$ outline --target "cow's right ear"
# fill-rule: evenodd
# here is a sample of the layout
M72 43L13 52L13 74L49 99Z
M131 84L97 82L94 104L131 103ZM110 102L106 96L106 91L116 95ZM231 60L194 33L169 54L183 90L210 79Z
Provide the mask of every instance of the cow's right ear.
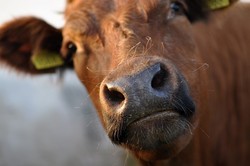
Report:
M0 26L0 62L17 70L26 73L34 74L45 73L49 73L54 72L56 68L64 63L60 55L60 51L62 40L62 35L61 30L53 27L42 20L34 17L23 17L21 18L15 19Z

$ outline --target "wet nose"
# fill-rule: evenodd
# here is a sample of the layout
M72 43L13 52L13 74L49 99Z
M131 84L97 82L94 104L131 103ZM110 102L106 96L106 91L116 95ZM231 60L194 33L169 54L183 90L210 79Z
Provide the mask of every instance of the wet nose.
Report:
M153 109L155 110L155 107L158 107L168 98L172 88L171 84L171 80L174 76L170 76L170 73L166 66L160 63L156 63L139 72L129 75L122 76L116 79L113 79L110 81L105 82L102 90L103 92L104 102L108 105L109 109L122 112L129 108L138 110L137 106L141 108L144 107L154 107Z

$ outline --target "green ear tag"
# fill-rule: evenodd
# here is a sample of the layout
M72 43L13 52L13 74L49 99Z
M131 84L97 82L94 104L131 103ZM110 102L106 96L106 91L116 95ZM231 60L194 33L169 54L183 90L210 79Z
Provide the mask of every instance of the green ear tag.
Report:
M213 10L229 6L230 3L229 0L208 0L208 4L209 8Z
M56 53L43 50L36 52L32 57L32 59L31 57L32 62L36 68L37 69L39 70L52 68L55 67L60 66L64 64L64 62L60 55Z

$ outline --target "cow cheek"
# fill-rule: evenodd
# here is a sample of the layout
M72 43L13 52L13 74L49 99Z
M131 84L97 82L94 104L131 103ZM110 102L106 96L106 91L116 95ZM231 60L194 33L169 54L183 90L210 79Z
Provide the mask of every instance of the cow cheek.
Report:
M85 58L83 58L83 56L76 55L78 56L75 56L73 60L74 66L75 71L80 81L81 81L84 85L86 81L85 82L86 78L85 79L86 74Z
M173 62L183 75L187 82L190 90L191 95L197 105L199 104L199 99L201 94L200 90L202 85L203 87L206 81L205 80L206 71L208 68L208 64L204 62L201 58L199 50L198 50L196 42L194 38L194 34L192 31L192 25L184 18L179 18L174 21L169 25L172 33L170 36L166 34L164 39L167 48L170 45L171 48L168 48L170 53L165 57L169 59ZM171 43L175 43L179 47L172 47Z

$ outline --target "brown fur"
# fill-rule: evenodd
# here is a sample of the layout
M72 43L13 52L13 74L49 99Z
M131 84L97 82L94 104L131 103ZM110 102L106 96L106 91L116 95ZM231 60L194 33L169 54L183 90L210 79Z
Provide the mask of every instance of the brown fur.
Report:
M211 20L209 20L207 24L199 24L195 25L197 44L202 53L204 60L209 66L208 72L209 76L208 83L208 106L209 108L207 112L202 114L201 123L202 127L210 137L204 140L209 147L208 150L210 153L209 161L215 161L213 165L248 165L248 161L250 156L250 143L249 139L250 125L248 118L250 113L248 106L250 91L250 84L249 61L250 51L249 47L250 35L250 23L245 21L249 18L250 5L239 4L231 8L213 14ZM209 162L204 159L202 166ZM206 123L202 123L202 121L206 121Z
M63 40L61 50L62 57L67 57L68 43L75 43L77 50L73 57L75 71L82 82L86 87L97 109L99 116L108 135L117 139L115 143L127 148L140 160L142 165L209 165L248 165L250 150L250 123L248 119L250 114L248 106L250 95L250 65L249 61L250 25L248 21L250 14L250 5L238 3L227 8L214 11L208 16L208 9L205 1L181 0L177 2L184 3L188 8L188 14L177 16L173 15L173 19L165 21L167 16L171 15L169 8L170 2L153 0L148 1L116 0L112 1L86 0L73 0L68 2L65 12L66 23L63 29ZM182 119L178 116L169 120L173 127L166 125L156 127L158 122L150 122L150 126L143 124L139 126L132 124L127 127L124 138L119 136L124 132L123 128L129 116L115 112L106 104L103 92L106 82L128 76L132 77L159 61L169 69L169 74L172 79L173 87L178 87L182 82L175 81L174 76L182 75L189 86L190 94L196 104L196 113L191 117ZM37 49L60 50L58 45L52 47L44 43L51 40L61 43L60 33L39 19L33 18L24 18L6 24L0 28L0 60L13 66L19 70L32 73L43 72L47 71L36 71L30 61L31 53ZM167 143L160 147L151 144L158 139L164 141L165 135L171 135L171 131L177 131L182 129L184 134L176 136L175 140L167 139ZM137 138L142 147L138 148L134 143ZM134 111L133 116L140 116L140 112ZM21 35L30 32L35 35ZM123 139L127 139L127 142L119 143ZM146 149L147 144L154 147ZM181 103L177 101L183 107L187 106ZM157 120L165 123L164 119ZM18 30L25 26L23 31Z
M44 71L37 71L31 61L31 57L34 53L42 48L50 51L57 52L60 50L62 38L60 31L49 25L45 22L37 18L31 17L23 17L25 18L20 18L12 21L2 26L1 25L0 38L0 58L1 62L5 62L7 64L11 63L14 68L20 71L27 72L35 74L40 73L50 73L54 71L53 69L44 70ZM29 31L29 35L25 34Z

